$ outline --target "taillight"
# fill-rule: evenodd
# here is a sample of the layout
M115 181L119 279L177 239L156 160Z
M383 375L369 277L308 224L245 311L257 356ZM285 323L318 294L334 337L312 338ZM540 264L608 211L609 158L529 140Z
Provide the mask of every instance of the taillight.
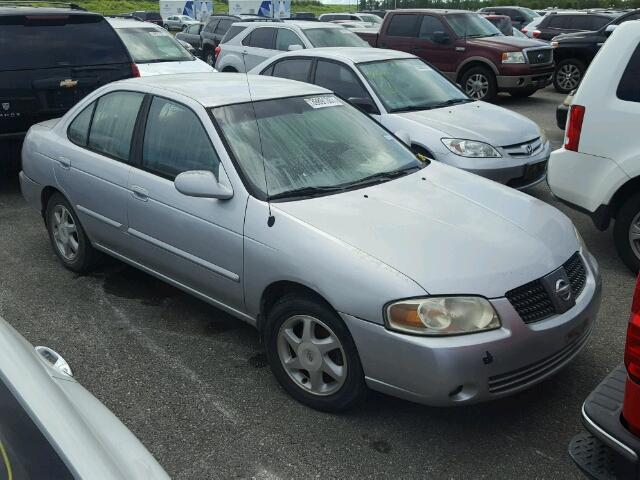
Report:
M217 60L217 58L221 50L221 47L219 46L217 46L214 51L214 55Z
M533 37L535 38L539 38L539 37L541 34L542 33L538 30L534 30L532 33Z
M580 105L571 105L569 113L569 117L566 129L565 144L564 149L577 152L579 145L582 126L585 113L585 107Z
M640 277L638 277L633 299L629 324L628 326L624 360L628 375L625 390L625 395L622 415L629 430L635 434L640 436Z
M133 63L131 65L132 72L132 76L135 77L140 77L141 75L138 67L137 64Z

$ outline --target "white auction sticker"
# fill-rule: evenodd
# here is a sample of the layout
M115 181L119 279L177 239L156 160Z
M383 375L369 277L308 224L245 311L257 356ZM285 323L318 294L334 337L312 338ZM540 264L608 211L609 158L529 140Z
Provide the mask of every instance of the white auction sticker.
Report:
M342 106L343 104L336 96L331 95L329 96L325 96L305 98L304 101L308 104L314 109L321 108L338 106Z

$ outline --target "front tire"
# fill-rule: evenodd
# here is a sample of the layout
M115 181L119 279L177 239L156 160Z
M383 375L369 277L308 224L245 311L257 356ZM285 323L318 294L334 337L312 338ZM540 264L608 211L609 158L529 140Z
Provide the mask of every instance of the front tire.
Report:
M477 66L469 69L462 75L461 82L462 87L466 94L475 100L492 101L497 97L497 84L495 76L491 70L487 67Z
M294 294L285 296L276 303L267 315L264 336L267 357L274 375L283 388L294 398L300 402L317 410L329 412L339 412L347 410L362 402L368 392L364 379L363 371L355 344L345 324L334 311L322 302L309 295Z
M556 91L566 94L577 88L584 75L586 68L583 62L576 59L567 59L557 63L553 76L553 83Z
M46 224L50 241L56 255L65 267L77 273L85 273L91 270L97 262L99 255L90 242L75 212L67 200L60 193L54 193L49 200L45 212Z
M614 225L614 241L618 255L625 264L633 273L637 273L640 269L640 192L628 198L618 212Z

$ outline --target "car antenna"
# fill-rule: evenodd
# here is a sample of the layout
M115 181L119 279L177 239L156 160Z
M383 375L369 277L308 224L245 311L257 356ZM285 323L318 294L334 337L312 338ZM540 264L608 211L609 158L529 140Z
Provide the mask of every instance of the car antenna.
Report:
M265 179L265 188L267 197L268 213L267 226L272 227L275 222L275 218L272 214L270 200L266 170L266 165L261 136L259 123L258 122L257 115L253 99L250 81L249 80L248 73L246 65L245 55L243 52L242 57L243 63L248 90L250 98L250 102L253 110L255 122L257 127L260 150L263 166L263 171Z

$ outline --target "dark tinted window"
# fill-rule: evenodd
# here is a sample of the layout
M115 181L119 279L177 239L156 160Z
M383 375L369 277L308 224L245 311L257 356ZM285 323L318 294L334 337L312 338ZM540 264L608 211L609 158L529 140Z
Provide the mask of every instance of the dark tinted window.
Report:
M147 20L162 20L162 18L160 14L156 12L145 12L144 14L144 18Z
M276 41L276 49L282 51L288 51L289 47L293 45L299 45L304 47L304 44L297 34L290 30L286 28L281 28L277 30Z
M315 84L333 91L345 99L353 97L362 98L369 98L368 94L355 75L350 69L336 63L324 61L318 61L315 76Z
M275 64L273 71L273 76L306 82L308 81L308 76L311 65L311 60L307 59L292 59L290 60L283 60Z
M583 15L579 16L573 16L567 26L569 29L582 30L590 30L595 19L594 17L587 15Z
M126 52L116 33L102 17L90 15L56 15L55 17L43 16L27 18L23 16L0 16L0 70L45 68L126 63L130 62Z
M149 170L172 179L180 173L193 170L210 170L218 178L219 159L213 148L207 133L195 113L191 110L179 104L160 98L154 98L148 115L143 145L143 166Z
M209 33L213 33L219 21L220 20L216 18L209 21L205 26L203 30L204 32Z
M623 18L621 21L617 22L618 24L623 23L627 21L634 20L639 20L640 18L640 13L637 13L633 14Z
M602 17L594 16L591 18L591 22L589 26L589 30L598 30L611 21L611 18L607 17Z
M442 32L446 31L441 21L435 17L429 16L424 16L422 20L419 32L419 38L428 40L433 41L434 33L437 31Z
M272 65L266 69L261 72L262 75L271 76L273 75L274 66Z
M222 39L220 43L225 43L236 37L237 35L246 29L246 27L242 26L232 25Z
M640 102L640 83L638 80L640 77L640 45L638 45L631 57L623 74L617 89L617 96L622 100L634 102Z
M140 93L128 92L114 92L101 97L97 102L90 131L88 144L90 148L111 157L128 162L132 136L138 112L144 96Z
M221 20L220 21L217 26L215 32L217 34L224 35L230 28L232 24L237 20L233 19L230 19L226 18Z
M94 101L92 104L87 107L79 114L75 118L70 125L68 131L68 138L73 142L80 145L85 146L87 145L88 132L95 103Z
M0 379L0 479L12 478L16 480L58 479L62 480L73 479L73 477L53 448L27 413L4 383ZM7 473L11 471L11 476Z
M418 23L419 17L416 15L393 15L389 24L387 35L391 36L406 37L416 37L418 32Z
M197 35L199 34L202 26L200 25L193 25L189 27L188 27L186 31L186 33Z
M568 23L571 17L567 16L555 15L551 15L548 22L547 27L552 28L567 28Z
M268 49L274 49L274 40L276 29L271 27L265 28L255 28L251 33L250 40L248 45L252 47Z

